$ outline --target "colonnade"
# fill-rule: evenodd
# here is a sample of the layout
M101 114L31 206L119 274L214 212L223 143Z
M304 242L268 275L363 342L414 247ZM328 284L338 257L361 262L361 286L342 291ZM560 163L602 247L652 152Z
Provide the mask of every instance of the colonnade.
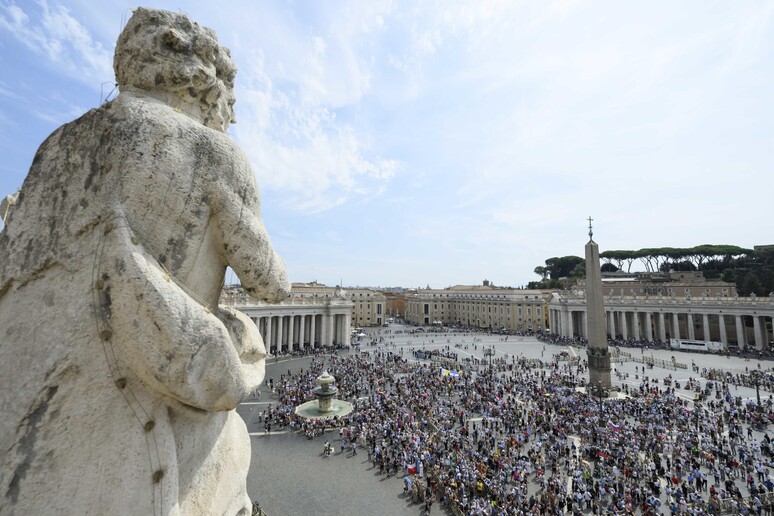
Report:
M698 302L689 306L658 307L654 306L605 307L607 334L613 338L654 341L658 340L665 342L669 339L682 339L719 342L735 345L742 349L752 345L759 350L766 349L772 341L772 332L770 328L774 328L774 306L759 306L754 309L743 309L732 306L702 308ZM588 324L585 304L560 303L559 306L549 306L549 317L551 331L563 337L588 336Z
M288 314L257 316L251 316L257 327L263 339L267 352L274 354L280 351L289 352L295 350L299 350L340 345L350 346L350 314L318 314L306 313L308 314Z

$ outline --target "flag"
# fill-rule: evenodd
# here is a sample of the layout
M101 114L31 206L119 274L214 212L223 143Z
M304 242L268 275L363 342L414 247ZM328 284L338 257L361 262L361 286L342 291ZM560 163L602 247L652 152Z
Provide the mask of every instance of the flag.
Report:
M617 425L611 421L608 421L609 428L615 431L620 431L622 430L622 426L621 425Z

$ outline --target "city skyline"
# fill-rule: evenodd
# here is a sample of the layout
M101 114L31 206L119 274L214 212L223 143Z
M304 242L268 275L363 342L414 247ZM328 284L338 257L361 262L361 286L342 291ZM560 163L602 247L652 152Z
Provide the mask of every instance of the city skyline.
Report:
M748 248L774 240L763 228L774 216L769 167L774 140L774 102L769 92L774 66L774 3L710 4L696 2L631 4L561 1L537 4L502 2L328 2L324 3L230 2L228 8L194 0L184 10L201 25L213 28L236 62L237 123L229 131L251 160L262 195L262 209L268 231L294 282L409 288L480 284L485 278L500 286L518 287L540 278L532 270L552 256L582 255L591 214L600 250L729 243ZM0 198L20 188L38 145L56 128L113 97L112 51L134 3L41 2L0 4L0 132L4 159L0 167ZM153 6L178 11L179 4L161 0Z

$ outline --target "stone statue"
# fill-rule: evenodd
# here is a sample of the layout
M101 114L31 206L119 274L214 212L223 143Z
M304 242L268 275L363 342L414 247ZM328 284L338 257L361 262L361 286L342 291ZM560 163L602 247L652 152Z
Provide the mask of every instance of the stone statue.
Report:
M255 325L244 315L217 305L227 265L235 271L248 294L271 303L287 298L290 287L282 261L273 250L260 215L258 191L248 160L225 131L233 116L235 68L227 49L219 45L214 32L177 13L137 8L117 41L114 65L120 92L116 99L57 129L40 147L0 238L0 478L0 514L65 514L230 515L251 513L245 484L250 460L250 443L245 424L233 408L263 381L265 348Z

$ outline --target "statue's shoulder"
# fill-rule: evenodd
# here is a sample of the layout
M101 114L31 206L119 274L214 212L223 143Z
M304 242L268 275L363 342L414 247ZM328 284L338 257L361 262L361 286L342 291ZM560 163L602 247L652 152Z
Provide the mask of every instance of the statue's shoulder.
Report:
M238 146L228 134L217 131L207 127L197 120L187 115L183 110L152 98L139 95L120 96L104 108L109 120L117 127L123 127L137 135L145 133L154 133L158 136L166 134L173 135L179 142L194 141L199 146L212 146L214 150L221 149L226 152L238 152Z

